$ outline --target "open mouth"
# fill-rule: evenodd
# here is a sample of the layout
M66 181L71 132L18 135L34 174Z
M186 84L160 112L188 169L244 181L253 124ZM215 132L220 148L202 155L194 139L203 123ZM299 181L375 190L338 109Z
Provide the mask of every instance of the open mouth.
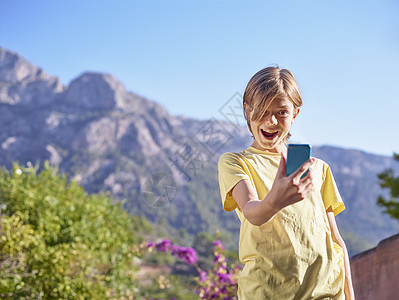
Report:
M277 136L278 132L279 131L272 132L266 131L262 129L261 130L261 131L263 135L266 139L272 140L273 139Z

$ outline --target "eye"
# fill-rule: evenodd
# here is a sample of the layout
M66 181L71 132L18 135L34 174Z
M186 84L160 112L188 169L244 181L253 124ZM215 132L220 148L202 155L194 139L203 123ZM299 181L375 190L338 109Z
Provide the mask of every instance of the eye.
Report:
M282 110L278 112L279 115L284 116L288 114L288 111L284 110Z

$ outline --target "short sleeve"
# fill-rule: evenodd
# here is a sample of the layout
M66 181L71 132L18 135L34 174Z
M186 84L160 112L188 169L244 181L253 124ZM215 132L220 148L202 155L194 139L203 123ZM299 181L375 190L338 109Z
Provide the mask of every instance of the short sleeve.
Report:
M331 207L332 210L335 216L337 215L345 209L345 206L340 195L332 173L330 167L325 163L323 170L323 176L324 180L321 188L321 192L325 208L327 211Z
M238 206L232 195L232 188L240 181L244 179L249 179L249 175L245 172L246 166L242 161L237 154L231 153L223 153L219 159L218 166L218 173L220 192L224 210L229 211L235 210Z

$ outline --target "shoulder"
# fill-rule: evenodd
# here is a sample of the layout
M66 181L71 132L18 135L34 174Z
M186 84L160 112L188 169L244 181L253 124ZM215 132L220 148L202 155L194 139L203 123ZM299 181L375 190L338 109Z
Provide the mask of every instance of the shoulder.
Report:
M247 156L244 149L243 151L239 152L228 152L224 153L219 157L218 166L219 170L224 169L246 169L248 168L248 164L252 164L251 163L248 159L248 154Z
M315 158L315 162L313 166L313 169L315 173L315 176L320 176L320 177L323 182L326 178L327 177L332 175L331 172L330 166L324 160L317 158Z
M218 163L218 167L221 168L226 165L239 164L240 162L240 158L238 154L239 153L227 152L225 153L223 153L219 158Z
M335 185L335 179L333 173L329 164L322 160L316 158L316 161L314 169L315 170L317 175L314 176L321 176L319 177L322 181L323 186L324 185L328 183L328 184L332 184Z
M330 168L328 164L323 160L315 157L313 157L315 160L315 164L314 164L316 168L322 170L324 172L328 169Z
M241 160L242 155L239 151L239 153L229 152L225 152L227 153L223 153L219 158L219 164L223 162L236 162L240 160Z

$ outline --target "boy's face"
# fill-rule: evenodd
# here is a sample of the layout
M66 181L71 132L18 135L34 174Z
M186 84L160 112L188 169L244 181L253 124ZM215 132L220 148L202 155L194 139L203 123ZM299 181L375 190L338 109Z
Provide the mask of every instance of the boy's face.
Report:
M290 128L299 112L299 108L295 109L292 102L287 99L275 99L269 106L266 112L259 121L254 121L252 120L253 111L247 111L247 116L249 117L251 130L255 139L252 145L255 148L262 150L266 150L270 152L275 152L280 153L285 151L284 141L290 130Z

